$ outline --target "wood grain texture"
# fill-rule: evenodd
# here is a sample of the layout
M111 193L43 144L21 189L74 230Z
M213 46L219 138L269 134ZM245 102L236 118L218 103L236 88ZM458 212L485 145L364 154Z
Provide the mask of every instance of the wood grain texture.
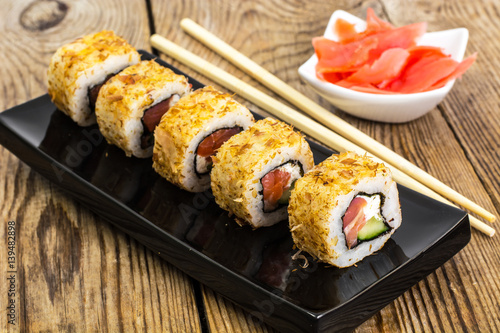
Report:
M500 53L500 6L496 0L474 1L375 0L326 2L317 0L223 0L218 2L195 0L151 0L153 30L262 90L269 91L183 32L179 26L181 18L188 16L300 91L477 203L498 214L500 207L500 106L498 102ZM198 284L139 244L81 206L17 159L4 148L0 146L0 245L6 240L8 220L17 222L17 254L18 272L16 301L19 306L17 326L7 325L5 313L0 316L0 330L20 331L112 331L221 332L274 332L272 328L251 319L246 312L206 287L201 287L201 296L196 303ZM374 8L377 14L397 25L427 20L430 31L465 26L470 33L467 55L479 52L477 62L438 107L425 116L413 122L395 125L371 122L352 117L331 106L300 81L297 69L312 53L311 38L322 34L331 13L340 8L363 18L368 7ZM46 71L50 57L57 47L82 35L104 29L113 29L138 48L150 50L148 42L150 32L146 2L141 0L122 2L115 0L98 1L66 0L11 1L0 0L0 39L1 111L46 93ZM412 332L449 331L487 332L500 331L500 240L473 232L470 244L451 260L405 293L358 328L356 332ZM8 285L0 282L0 306L6 304ZM7 261L6 247L0 248L0 267L4 274ZM207 79L176 63L172 63L202 82L210 83ZM253 110L265 114L251 103L245 103Z
M247 331L263 333L276 331L269 327L264 325L256 318L249 315L250 314L240 308L211 290L210 288L203 287L203 298L206 309L206 313L210 332L247 332Z
M7 221L16 221L17 226L17 313L16 326L8 324L4 310L0 317L0 330L68 332L91 331L114 332L118 331L199 332L201 328L191 279L109 224L88 211L17 159L4 148L0 146L0 209L1 213L0 244L6 241ZM3 79L0 85L0 108L3 110L46 93L46 73L51 56L59 46L83 35L106 29L114 30L138 48L148 49L149 24L146 4L142 1L128 1L126 6L120 1L2 1L0 15L2 37L0 41L0 69ZM5 310L7 303L7 283L0 283L0 303ZM0 261L3 273L7 265L7 248L2 246Z
M499 5L491 1L479 4L474 2L408 1L362 1L354 3L346 1L331 3L316 1L222 1L216 5L194 1L170 2L152 1L156 32L179 44L225 70L271 95L275 95L187 35L177 26L182 18L189 17L297 89L461 193L497 214L499 205L498 140L499 131L498 78L498 41L492 42L493 30L498 31ZM430 31L449 29L464 26L470 30L470 40L466 55L479 52L478 61L462 80L458 80L449 96L440 105L425 116L413 122L397 125L377 123L354 118L331 106L300 81L296 69L313 53L311 38L322 34L330 15L334 10L343 9L363 18L367 7L373 7L378 15L398 25L419 21L428 21ZM454 258L358 328L358 331L410 332L429 331L498 331L500 323L498 313L499 286L495 278L499 274L498 237L491 239L473 231L471 243ZM223 315L232 306L223 302L215 302L211 293L205 290L205 303L210 327L216 331L227 324ZM206 84L211 82L186 68L182 68ZM173 15L168 22L160 18L167 11ZM248 102L249 107L258 112L264 113ZM252 330L245 326L242 331Z

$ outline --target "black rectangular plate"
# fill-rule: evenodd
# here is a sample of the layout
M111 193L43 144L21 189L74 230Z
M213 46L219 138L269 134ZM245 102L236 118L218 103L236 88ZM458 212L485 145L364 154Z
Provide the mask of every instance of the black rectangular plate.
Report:
M52 104L48 94L0 113L0 143L39 173L68 192L83 204L122 230L189 275L246 309L252 320L265 322L285 332L320 331L349 331L359 325L460 251L470 240L470 224L466 213L398 185L404 223L381 250L352 267L340 269L318 263L308 257L291 260L295 251L286 220L272 227L253 230L249 227L241 227L215 204L210 191L196 194L185 192L170 184L155 173L150 159L127 158L121 150L106 143L96 126L84 128L78 126ZM317 164L334 152L310 142ZM195 90L203 85L189 77ZM157 59L159 63L185 75L165 62ZM151 59L153 55L140 51L144 59Z

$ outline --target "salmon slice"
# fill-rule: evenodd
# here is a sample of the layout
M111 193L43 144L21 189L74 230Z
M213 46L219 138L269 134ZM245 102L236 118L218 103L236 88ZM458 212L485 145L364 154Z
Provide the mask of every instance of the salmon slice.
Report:
M242 131L241 127L234 127L227 129L220 129L214 132L210 135L205 138L199 145L196 152L200 157L209 157L213 155L217 149L221 147L224 142L225 142L234 135Z
M143 115L142 121L147 130L152 133L160 121L162 116L169 110L172 102L177 96L173 95L172 96L160 102L146 110Z
M364 207L366 207L368 203L364 198L360 197L355 197L351 202L343 218L343 228L346 239L347 247L350 249L357 244L357 237L359 230L361 230L367 222L366 217L364 214Z
M263 189L264 211L270 212L278 207L278 201L283 195L284 191L290 187L289 182L291 176L289 172L284 171L280 169L275 169L264 176L261 180L262 185Z
M91 112L95 112L95 106L98 96L99 92L101 88L109 79L115 75L116 74L108 74L102 83L96 85L89 89L88 93L89 105Z

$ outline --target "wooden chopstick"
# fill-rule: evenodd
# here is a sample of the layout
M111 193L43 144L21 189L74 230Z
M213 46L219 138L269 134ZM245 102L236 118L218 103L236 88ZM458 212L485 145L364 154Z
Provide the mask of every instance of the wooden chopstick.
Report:
M181 27L187 32L205 45L278 94L300 109L345 138L360 146L369 152L397 168L445 197L491 222L495 221L496 216L449 187L440 181L416 166L393 151L343 120L305 96L223 41L190 19L185 18L181 22Z
M313 138L338 151L353 151L361 155L366 154L375 160L385 164L390 168L393 174L393 178L399 183L416 191L440 201L454 206L453 204L436 193L400 171L376 157L317 122L267 95L219 68L181 47L159 35L155 34L150 37L151 45L155 48L187 66L192 68L200 73L216 82L271 113L277 117L291 124L306 134ZM490 236L494 236L495 230L486 224L469 215L470 224L478 230Z

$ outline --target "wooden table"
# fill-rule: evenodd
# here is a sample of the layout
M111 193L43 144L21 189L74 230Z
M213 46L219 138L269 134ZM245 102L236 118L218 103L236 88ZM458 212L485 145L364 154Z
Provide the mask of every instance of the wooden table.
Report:
M477 203L498 215L500 204L500 70L500 4L496 1L410 1L301 1L235 0L229 1L173 0L131 0L126 2L113 0L72 1L62 0L0 0L0 74L0 110L4 110L46 93L46 73L50 58L57 47L82 35L104 29L115 30L137 48L152 51L147 38L155 32L168 38L264 91L270 92L183 32L178 25L183 17L191 18L300 91ZM28 331L102 331L251 332L274 331L269 327L249 320L246 312L186 275L85 208L0 146L0 267L2 271L0 329ZM422 118L405 124L383 124L357 119L337 110L320 98L298 78L297 69L312 53L311 38L322 34L331 13L340 8L363 18L368 6L395 25L427 20L429 31L461 27L469 29L470 37L466 55L479 52L478 60L440 105ZM471 242L452 259L360 326L357 331L480 331L500 331L500 235L490 238L473 230ZM8 221L15 221L17 239L16 326L9 324L6 309L8 297L7 248ZM173 60L175 65L206 84L211 82ZM259 108L243 101L254 111L264 114Z

